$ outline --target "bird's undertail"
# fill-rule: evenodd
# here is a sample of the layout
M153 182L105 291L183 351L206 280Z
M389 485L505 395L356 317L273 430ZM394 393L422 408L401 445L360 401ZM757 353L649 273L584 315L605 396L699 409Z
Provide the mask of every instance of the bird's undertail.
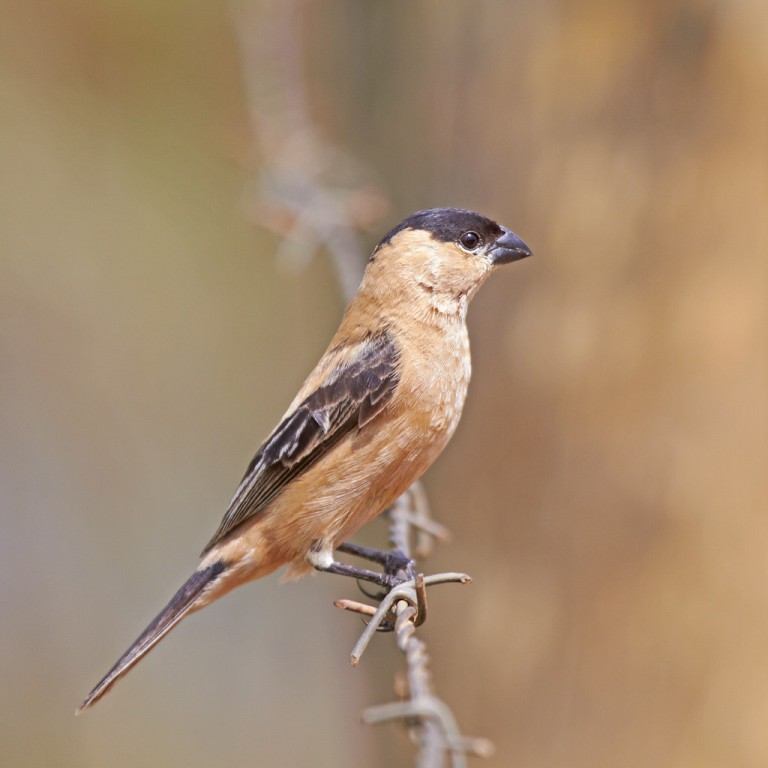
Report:
M201 606L196 604L199 598L211 588L228 566L224 561L218 561L196 570L165 607L90 693L76 711L76 715L91 706L110 690L116 681L124 675L172 629L178 622L194 609Z

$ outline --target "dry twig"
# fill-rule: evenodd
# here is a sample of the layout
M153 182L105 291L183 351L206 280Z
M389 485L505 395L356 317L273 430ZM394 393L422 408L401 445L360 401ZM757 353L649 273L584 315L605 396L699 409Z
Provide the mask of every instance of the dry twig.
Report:
M416 628L424 622L427 614L426 587L434 584L454 582L468 584L472 579L463 573L445 573L428 576L418 573L415 579L401 583L384 596L377 607L346 600L336 602L337 607L355 611L371 618L352 651L351 662L355 667L377 631L392 628L393 616L396 641L407 661L407 684L399 686L403 700L367 708L363 714L363 721L370 724L401 719L408 727L412 739L419 747L418 766L422 768L443 766L448 755L452 768L461 768L466 765L465 755L489 756L494 750L489 740L462 737L450 708L435 694L429 667L429 658L424 641L416 636ZM416 511L415 499L422 496L424 491L411 489L398 500L389 512L391 522L390 537L393 549L411 557L411 541L415 538L414 521L423 521L424 512Z

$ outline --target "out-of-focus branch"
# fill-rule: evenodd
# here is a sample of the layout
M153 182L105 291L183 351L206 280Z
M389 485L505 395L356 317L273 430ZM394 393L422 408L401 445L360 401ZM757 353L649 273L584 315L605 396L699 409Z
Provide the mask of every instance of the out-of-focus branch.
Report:
M280 235L278 262L294 269L303 269L322 248L331 254L343 295L348 301L357 290L364 262L359 233L375 224L389 207L369 168L321 138L310 115L305 85L302 36L305 7L303 0L236 0L233 8L254 143L260 166L248 195L248 210L255 221ZM462 737L451 710L435 695L426 645L415 633L427 616L427 587L433 584L472 581L466 574L449 573L426 576L420 574L394 588L374 606L350 600L338 600L335 605L371 618L352 653L352 664L357 664L377 630L392 630L406 661L407 672L395 685L401 701L369 708L362 715L368 724L402 719L419 748L417 762L419 768L440 768L449 756L451 768L463 768L466 754L487 755L493 750L489 741ZM411 559L428 556L435 540L446 540L449 532L430 517L423 488L417 483L389 509L391 547Z
M238 0L233 5L234 25L238 40L255 153L259 168L248 194L247 208L254 221L282 236L278 252L278 263L293 269L301 269L323 248L331 255L345 300L349 300L357 289L364 265L360 233L374 226L387 212L388 203L371 169L322 137L310 116L306 92L303 36L304 0Z

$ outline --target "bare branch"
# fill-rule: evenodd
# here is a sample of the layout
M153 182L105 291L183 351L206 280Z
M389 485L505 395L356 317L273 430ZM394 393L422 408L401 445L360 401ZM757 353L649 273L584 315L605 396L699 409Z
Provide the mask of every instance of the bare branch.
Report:
M463 573L445 573L425 576L419 572L415 579L404 582L391 590L380 602L377 608L352 601L337 601L335 605L372 617L352 650L351 663L355 667L377 631L391 629L394 615L394 631L398 647L405 656L407 667L407 684L399 686L403 700L366 709L363 715L364 722L373 724L391 720L402 720L408 726L412 739L419 747L418 768L443 766L447 755L453 768L461 768L466 765L465 755L488 756L493 753L493 746L488 740L462 737L450 708L434 693L426 644L416 636L416 628L427 618L426 587L435 584L454 582L468 584L472 579ZM412 521L424 516L414 509L415 499L422 499L423 491L410 489L390 509L390 538L394 549L411 558L411 541L423 527L414 531Z

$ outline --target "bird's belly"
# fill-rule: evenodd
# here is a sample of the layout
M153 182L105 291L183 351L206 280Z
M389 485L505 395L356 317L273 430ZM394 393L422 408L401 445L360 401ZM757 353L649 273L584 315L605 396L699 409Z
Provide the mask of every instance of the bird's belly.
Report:
M304 560L310 548L321 546L331 549L349 538L362 526L380 513L424 473L444 447L455 429L461 409L453 407L458 397L463 405L463 394L450 392L445 388L431 404L421 402L395 414L384 412L362 430L354 432L287 488L265 511L262 531L267 532L277 548L283 553L281 559L292 562L290 577L309 571Z
M466 396L470 373L468 347L465 337L459 337L451 349L433 347L429 354L422 350L404 371L393 401L361 429L355 429L315 464L287 485L243 534L270 552L269 560L291 564L290 577L310 571L305 559L310 549L333 549L388 506L425 472L443 449L456 429Z

